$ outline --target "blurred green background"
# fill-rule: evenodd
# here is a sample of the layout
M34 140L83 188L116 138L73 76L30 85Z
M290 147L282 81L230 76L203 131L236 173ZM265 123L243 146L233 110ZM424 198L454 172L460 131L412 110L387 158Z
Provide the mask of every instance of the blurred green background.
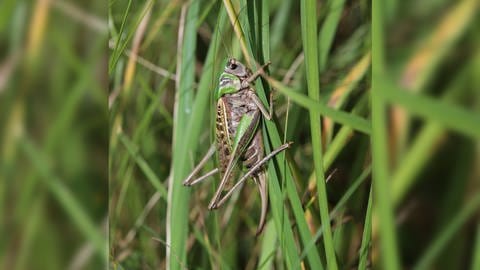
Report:
M106 240L108 193L108 118L107 98L108 94L107 65L108 58L107 49L106 4L98 1L16 1L6 0L0 2L0 202L0 269L105 269L108 257Z
M480 24L479 5L477 0L372 1L362 0L273 0L132 1L1 0L0 9L0 269L329 269L480 269ZM293 147L268 164L270 209L266 229L258 238L254 236L260 209L257 188L249 182L225 205L217 211L206 210L219 179L215 178L188 189L180 184L213 142L214 91L226 59L234 56L256 71L258 63L272 62L266 77L255 82L256 91L265 104L273 86L275 118L262 124L267 152L286 141L294 141ZM205 172L217 165L214 160L208 163Z
M479 5L478 1L393 1L375 1L372 10L372 53L373 57L372 88L372 146L376 195L374 202L378 206L373 223L373 237L378 236L378 244L373 255L387 269L478 269L480 265L480 229L479 225L480 185L480 96Z
M112 102L110 112L110 250L113 267L120 269L183 268L210 269L297 269L301 267L316 269L331 267L353 267L360 261L364 268L368 263L369 233L363 234L369 195L369 145L368 98L371 38L370 33L370 5L368 1L334 1L317 5L314 1L302 3L294 1L111 1L109 18L111 55L109 64ZM180 184L214 141L213 133L215 110L214 92L227 58L234 56L255 71L255 61L261 64L271 60L269 79L280 85L274 90L276 118L263 124L267 153L285 141L294 141L293 147L270 163L268 167L270 191L270 212L264 234L254 237L260 211L258 191L251 181L240 190L220 209L209 212L207 207L219 180L217 176L189 189ZM334 121L325 119L325 130L310 127L309 110L317 119L328 103L334 108L326 112ZM314 97L307 88L316 78L306 78L312 73L321 74L320 91L323 100L310 102ZM336 169L328 186L328 195L317 196L317 175L324 178ZM271 89L266 81L258 79L255 85L258 94L265 103ZM325 238L321 224L329 223L335 230ZM205 172L217 165L213 159L206 165ZM311 134L317 139L312 145ZM316 49L307 52L305 46ZM325 152L318 145L323 142Z

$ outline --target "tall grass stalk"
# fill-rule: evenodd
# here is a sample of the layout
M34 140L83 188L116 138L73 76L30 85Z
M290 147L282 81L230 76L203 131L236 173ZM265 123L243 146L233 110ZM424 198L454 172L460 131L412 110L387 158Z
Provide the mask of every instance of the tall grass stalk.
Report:
M195 53L196 45L196 23L199 11L199 1L195 1L186 6L182 7L185 14L181 18L180 27L184 30L179 32L178 43L177 84L175 99L174 124L172 150L173 155L172 172L172 176L169 185L167 216L167 264L170 269L180 269L182 265L171 256L175 253L181 263L186 261L186 250L185 245L187 240L188 226L189 198L190 190L183 187L182 182L188 174L192 167L188 161L188 154L189 150L195 149L196 145L192 145L184 142L189 139L188 136L196 137L193 130L187 130L188 122L192 117L194 74Z
M386 75L384 35L384 19L383 15L384 7L382 1L373 1L372 8L372 80L371 103L372 125L371 146L372 144L372 160L374 191L373 201L374 201L373 211L378 213L378 220L373 220L378 223L380 234L380 244L382 252L381 258L384 268L393 270L400 269L395 223L394 220L394 209L390 194L389 171L387 133L387 121L385 113L386 109L386 103L380 91L388 91L380 87L378 79Z
M320 127L321 120L320 115L314 112L310 111L310 122L311 136L313 151L313 155L317 185L318 199L323 231L323 238L325 251L325 255L328 269L338 269L330 225L328 208L327 204L328 202L326 190L323 163ZM302 26L302 37L305 54L305 62L307 78L308 92L309 97L318 102L320 98L319 79L318 48L317 38L316 8L316 1L310 0L305 0L301 2Z

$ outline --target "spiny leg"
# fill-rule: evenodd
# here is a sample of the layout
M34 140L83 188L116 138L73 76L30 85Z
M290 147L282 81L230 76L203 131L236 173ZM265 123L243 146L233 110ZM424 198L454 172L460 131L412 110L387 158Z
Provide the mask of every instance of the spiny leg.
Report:
M267 63L263 65L254 73L249 77L243 81L242 82L241 86L243 87L241 88L245 88L249 86L249 84L256 80L260 75L264 73L264 69L269 65L271 64L271 62L267 62Z
M256 105L260 110L262 114L267 120L271 120L273 113L273 91L270 92L269 103L269 110L266 109L256 94L252 95L253 100ZM268 62L262 66L254 73L248 78L243 81L241 87L244 88L248 87L253 81L257 79L258 76L263 75L264 75L264 70L267 66L271 64L271 62Z
M251 97L256 106L258 107L262 114L267 120L271 120L271 119L273 115L273 91L270 92L269 103L269 108L268 112L267 110L262 103L262 101L260 100L256 94L252 94Z
M231 173L232 173L233 167L236 163L237 158L235 149L231 156L231 158L226 168L225 172L219 185L214 195L209 204L208 209L210 210L215 208L217 207L214 207L223 190L225 185L229 178Z
M200 171L210 158L215 152L216 149L215 144L212 144L205 156L202 159L199 163L193 170L187 178L183 181L183 185L186 186L190 186L195 184L218 172L218 168L211 171L205 175L200 177L194 180L194 176Z
M190 186L194 185L219 172L219 170L220 169L216 168L214 169L202 176L198 178L192 180L187 183L183 182L184 186Z
M223 197L218 199L217 202L213 201L210 204L209 209L215 209L219 207L231 196L233 192L245 182L248 178L249 177L251 177L253 173L257 172L261 166L262 166L267 162L273 157L282 151L290 147L290 145L294 142L291 142L284 144L270 153L266 156L260 161L258 162L244 175L242 177Z

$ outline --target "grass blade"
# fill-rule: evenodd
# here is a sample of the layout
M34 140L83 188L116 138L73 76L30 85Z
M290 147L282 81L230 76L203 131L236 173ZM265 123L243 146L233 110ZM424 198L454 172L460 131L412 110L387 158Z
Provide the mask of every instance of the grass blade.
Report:
M108 258L107 251L107 242L104 236L99 232L99 228L93 222L89 216L85 213L84 209L71 192L62 184L62 180L57 177L52 173L49 165L47 164L46 159L39 150L35 147L31 141L26 138L21 141L21 146L33 165L41 176L50 191L58 201L60 206L62 206L67 214L71 217L72 221L85 236L94 246L99 256L106 262Z
M177 88L175 100L173 147L172 151L173 155L172 176L169 184L168 197L169 201L167 209L167 264L169 269L180 269L181 265L171 255L176 254L181 262L186 261L186 250L185 246L187 238L188 226L189 195L190 191L182 185L182 181L188 174L191 167L187 159L188 147L185 143L186 136L189 136L192 131L187 131L188 120L192 117L191 114L193 99L193 90L194 78L197 19L199 11L199 1L193 1L186 12L187 6L183 6L182 13L187 12L184 23L182 21L180 28L184 27L184 31L179 31L179 43L181 47L179 54L179 61L177 67Z
M474 213L478 213L478 209L480 206L480 195L476 194L463 208L455 217L452 217L451 221L441 233L436 237L434 242L429 246L419 261L413 269L417 270L428 269L429 270L435 259L445 247L451 239L460 228Z
M355 192L371 173L371 168L368 166L352 184L344 194L338 202L335 207L330 213L329 220L332 221L337 215L340 211L345 205ZM323 235L323 231L321 227L315 234L311 240L306 244L304 249L300 257L303 258L308 251L313 248L320 237Z
M330 51L340 18L342 14L345 0L334 0L328 2L329 8L328 6L329 11L327 16L324 22L323 21L322 27L318 36L319 54L319 68L320 72L324 71L325 69Z
M296 243L290 223L288 220L288 212L284 205L284 190L282 191L277 179L283 179L282 188L286 188L287 195L290 201L302 242L305 244L312 238L305 220L303 209L294 184L290 169L285 163L285 153L281 153L275 157L276 162L271 162L268 169L271 207L275 225L280 244L286 258L287 267L290 269L297 269L300 265ZM266 143L265 147L268 152L282 144L276 124L271 121L266 121L265 124L267 130L264 134L265 138L269 138L271 144ZM262 56L269 60L269 37L267 30L262 27L262 42L261 50L257 49L257 44L245 44L244 47L251 51L261 52ZM323 269L317 250L313 249L307 255L307 259L313 269ZM268 9L265 4L268 2L263 1L262 12L253 11L253 14L262 14L262 18L255 22L261 22L261 26L251 27L251 29L258 29L264 25L268 25ZM257 82L256 87L257 93L264 102L266 97L263 84ZM239 21L246 21L245 16L241 16ZM246 35L251 34L247 30ZM238 37L241 43L242 38Z
M419 94L414 94L410 92L402 90L384 81L380 81L379 87L383 89L380 93L386 100L394 104L399 105L407 109L409 113L417 115L427 119L428 120L439 123L447 127L457 131L467 136L470 136L474 138L480 138L480 115L459 107L453 106L442 101L433 99Z
M168 197L166 188L163 185L154 172L147 163L138 152L138 151L124 133L120 133L119 136L120 140L124 145L128 152L132 157L150 182L162 196L166 202Z
M383 252L383 268L393 270L400 269L394 217L394 210L390 192L391 192L388 167L389 167L387 146L386 106L385 102L380 93L384 91L378 81L385 75L384 28L385 21L382 15L384 6L382 1L377 0L372 2L372 77L371 104L372 126L371 144L372 146L372 155L373 183L376 200L374 203L374 216L378 215L380 235L380 246Z
M310 120L310 124L312 145L316 179L321 221L323 230L325 253L328 269L334 270L338 269L335 252L335 247L333 242L328 209L328 203L324 173L320 126L321 119L319 113L309 110ZM316 13L317 9L315 0L302 0L301 7L302 20L301 24L302 30L302 37L305 55L305 62L307 78L308 92L309 97L316 101L320 101L319 76L318 49L317 36Z
M292 101L311 111L319 117L322 115L328 117L332 120L339 123L366 134L370 134L371 130L371 126L368 121L360 117L338 110L329 107L318 100L315 100L310 97L305 96L273 79L267 78L269 82L275 89L291 98Z
M361 246L359 252L359 261L358 268L359 270L363 270L367 269L368 255L368 251L371 244L371 235L372 229L371 231L372 223L372 194L373 192L372 187L369 192L369 196L367 210L365 218L363 233Z
M266 225L264 235L262 241L262 247L257 268L258 269L272 269L273 264L273 260L276 252L277 240L278 237L276 233L275 228L273 221L269 221Z

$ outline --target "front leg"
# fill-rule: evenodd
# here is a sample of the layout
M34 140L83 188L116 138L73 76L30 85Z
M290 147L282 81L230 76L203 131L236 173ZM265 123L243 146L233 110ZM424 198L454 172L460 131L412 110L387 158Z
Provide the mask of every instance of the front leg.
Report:
M264 74L264 70L267 66L271 64L271 62L268 62L262 66L254 73L252 75L241 82L241 88L247 88L250 84L251 83L257 79L257 77L263 74Z
M269 110L266 109L262 102L256 94L254 93L251 94L251 97L256 106L258 107L262 114L265 119L270 120L272 119L273 113L273 91L270 92L269 101Z

